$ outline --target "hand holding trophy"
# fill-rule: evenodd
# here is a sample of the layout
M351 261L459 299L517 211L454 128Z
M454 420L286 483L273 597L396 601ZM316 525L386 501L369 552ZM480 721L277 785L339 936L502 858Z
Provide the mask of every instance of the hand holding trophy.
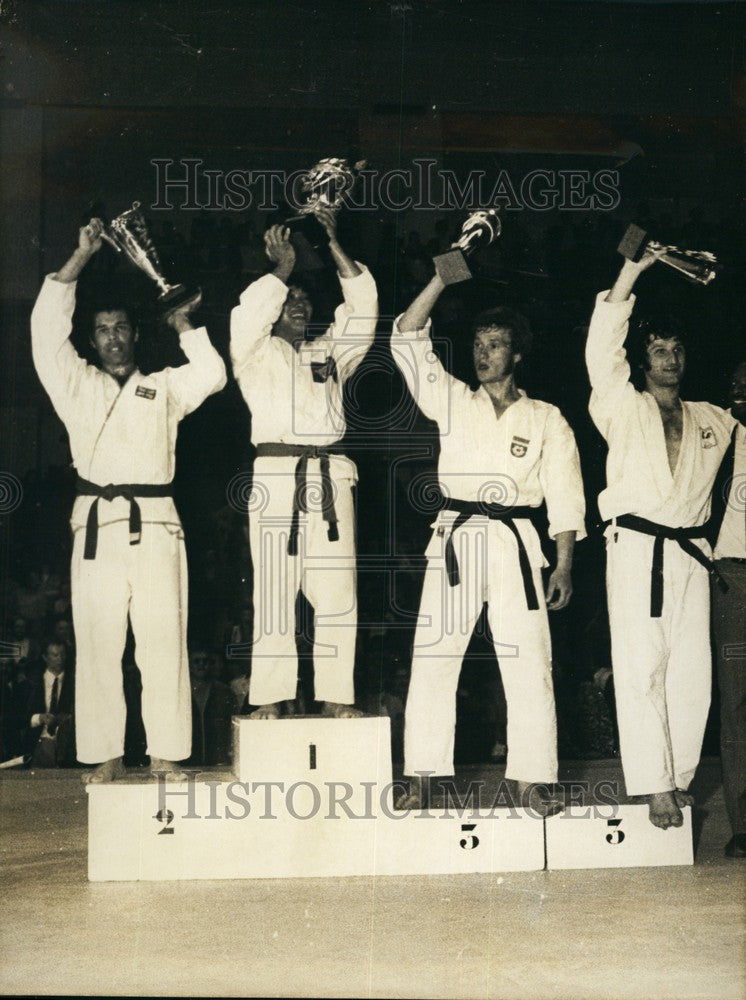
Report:
M477 247L490 245L501 233L501 223L495 209L472 211L463 223L461 233L457 241L452 244L452 249L434 258L434 265L437 273L445 285L457 283L472 278L472 273L466 262L466 256L472 254Z
M100 234L118 253L124 252L131 262L155 282L160 291L158 301L161 313L164 318L178 310L182 310L200 295L200 290L180 284L170 285L163 276L160 258L151 238L144 218L140 210L140 202L134 201L131 208L115 218ZM196 308L196 300L194 305L190 305L190 309Z
M639 262L647 250L658 254L657 259L683 274L689 281L702 284L709 284L716 276L719 266L715 255L707 251L686 250L673 246L665 245L653 240L648 239L648 234L638 226L629 224L618 247L618 252L630 261Z

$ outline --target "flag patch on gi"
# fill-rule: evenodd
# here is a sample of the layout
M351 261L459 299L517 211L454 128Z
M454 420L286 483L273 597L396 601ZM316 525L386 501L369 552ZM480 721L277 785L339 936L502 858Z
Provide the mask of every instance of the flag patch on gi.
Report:
M514 457L523 457L526 453L530 441L516 435L512 440L510 449L511 453Z
M155 398L156 394L156 389L141 385L137 385L135 392L136 396L137 396L151 400Z
M703 448L710 448L716 446L716 439L712 427L709 426L704 428L700 428L701 440L701 444Z

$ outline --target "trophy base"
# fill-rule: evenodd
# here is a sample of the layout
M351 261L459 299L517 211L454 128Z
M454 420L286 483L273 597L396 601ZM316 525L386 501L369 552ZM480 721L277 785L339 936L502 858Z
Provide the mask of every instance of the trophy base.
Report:
M623 256L633 262L639 262L643 255L647 245L648 240L646 231L634 224L630 224L627 228L618 246L617 250Z
M161 316L164 317L181 308L187 303L200 294L200 289L179 284L171 287L167 292L161 293L158 297L158 305Z
M463 252L459 249L453 249L433 258L436 272L445 285L449 285L471 279L473 275L466 262Z

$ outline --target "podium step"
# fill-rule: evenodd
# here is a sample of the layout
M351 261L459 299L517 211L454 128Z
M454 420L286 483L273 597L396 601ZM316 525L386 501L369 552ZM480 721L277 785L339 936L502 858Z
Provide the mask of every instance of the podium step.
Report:
M583 869L693 865L693 851L691 807L683 808L684 823L680 828L659 829L649 822L647 805L621 805L613 808L613 816L609 807L591 808L580 814L571 810L545 820L547 864L548 869Z
M356 801L368 807L354 808L338 783L316 784L302 779L291 783L198 780L181 783L89 785L89 877L90 881L311 877L528 871L544 868L544 834L542 821L513 810L467 810L461 816L453 808L408 812L394 812L392 786L369 782Z
M271 720L233 719L235 779L195 774L189 781L88 785L89 819L88 873L90 881L216 879L484 873L541 870L545 867L559 869L693 864L691 810L684 809L684 827L661 832L649 823L647 806L594 806L579 814L575 807L547 820L514 808L431 808L417 812L393 810L389 718L330 719L314 716Z
M350 719L336 719L314 715L288 717L275 720L255 720L245 717L233 717L233 772L240 781L280 781L290 784L303 778L319 783L335 781L357 784L363 781L375 781L384 786L392 781L390 722L389 717L365 717Z

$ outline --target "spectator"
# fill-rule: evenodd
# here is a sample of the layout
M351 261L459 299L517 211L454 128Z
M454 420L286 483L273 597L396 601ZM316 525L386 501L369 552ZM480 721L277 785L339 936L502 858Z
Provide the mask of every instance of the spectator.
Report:
M74 681L72 669L68 669L66 645L51 637L44 643L42 655L43 670L29 678L27 685L25 718L24 749L29 756L33 767L69 767L75 765L75 739L73 713L74 697Z
M23 732L24 700L25 686L19 677L19 667L12 656L1 654L0 659L0 762L20 756L23 752L22 730Z
M203 648L195 647L190 652L189 657L192 697L192 753L188 763L199 765L211 765L230 763L231 720L234 709L234 695L229 687L211 676L211 654Z
M4 652L16 664L18 681L24 680L28 667L37 662L39 655L38 643L30 636L27 619L19 614L14 617L7 647Z

